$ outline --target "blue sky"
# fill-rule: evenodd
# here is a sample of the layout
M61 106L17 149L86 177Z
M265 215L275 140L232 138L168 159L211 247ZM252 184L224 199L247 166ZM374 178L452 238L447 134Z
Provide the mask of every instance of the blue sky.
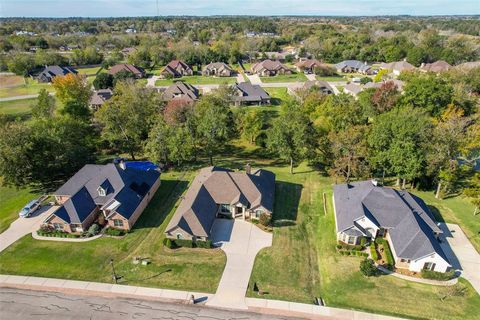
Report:
M480 0L349 0L212 0L158 0L160 15L199 15L203 16L214 15L391 15L408 14L413 15L480 14ZM140 16L156 16L156 0L0 0L0 17L69 17L74 16L97 17Z

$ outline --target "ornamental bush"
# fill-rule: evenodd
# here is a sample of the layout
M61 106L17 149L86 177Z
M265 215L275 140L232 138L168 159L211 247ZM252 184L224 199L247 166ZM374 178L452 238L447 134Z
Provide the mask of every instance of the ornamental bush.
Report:
M421 273L422 278L434 280L445 281L452 279L455 275L455 271L453 270L443 273L434 271L426 270L422 270Z
M374 261L380 260L379 259L378 254L376 249L376 245L375 242L371 242L370 247L371 256Z
M360 262L360 270L362 274L368 277L373 276L375 276L378 272L377 268L375 267L374 262L372 259L365 259Z

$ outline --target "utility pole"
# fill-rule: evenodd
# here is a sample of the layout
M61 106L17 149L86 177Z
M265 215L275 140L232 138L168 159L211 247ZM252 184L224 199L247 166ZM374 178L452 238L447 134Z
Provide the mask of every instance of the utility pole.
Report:
M118 280L117 276L115 272L113 261L113 259L110 259L110 263L112 268L112 277L114 280L116 285L117 284L118 284L117 280Z

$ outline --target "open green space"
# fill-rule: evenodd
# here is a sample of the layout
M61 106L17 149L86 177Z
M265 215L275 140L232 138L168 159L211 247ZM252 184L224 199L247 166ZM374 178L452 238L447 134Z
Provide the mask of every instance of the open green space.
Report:
M12 187L3 186L0 178L0 233L6 230L12 222L18 218L18 214L20 211L29 201L34 199L40 195L28 189L19 189Z
M95 75L100 72L100 71L102 68L100 65L99 67L83 68L79 68L75 70L77 70L79 74L91 75Z
M185 76L180 78L172 79L160 79L155 82L155 86L166 86L171 84L176 81L183 81L190 84L196 85L218 84L232 84L236 82L236 77L213 77L197 75L195 76Z
M15 274L108 282L112 282L110 259L113 259L117 274L123 277L118 283L131 285L196 290L203 292L215 292L225 264L225 256L221 250L189 249L166 250L162 243L164 236L163 231L175 209L179 198L186 189L189 181L194 175L192 171L184 172L170 172L162 175L162 184L149 205L137 222L131 233L120 239L104 237L89 242L79 243L69 243L49 241L36 241L29 235L15 243L0 254L0 274ZM134 265L132 261L134 257L150 258L151 264L146 266Z
M36 99L23 99L19 100L5 101L0 101L0 114L15 115L13 116L22 115L27 115L31 113L31 107L36 101Z
M287 88L283 87L281 88L264 88L264 89L270 96L272 105L279 105L288 100L292 97L287 93Z
M332 82L341 81L345 81L346 79L342 76L320 76L316 75L316 80L328 81Z
M266 77L260 77L261 81L265 83L273 83L294 82L302 82L307 81L307 80L306 76L302 73L292 73L294 74L276 75L278 76Z
M41 89L45 89L50 92L54 91L53 87L48 83L40 83L36 80L32 80L31 78L26 78L26 84L22 84L18 86L9 88L0 88L0 98L19 96L37 94Z

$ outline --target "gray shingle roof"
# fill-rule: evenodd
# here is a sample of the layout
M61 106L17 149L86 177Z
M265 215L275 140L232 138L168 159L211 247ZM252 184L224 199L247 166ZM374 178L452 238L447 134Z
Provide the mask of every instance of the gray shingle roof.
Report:
M59 76L64 76L70 73L74 74L78 74L76 70L70 67L63 67L56 65L52 65L50 66L46 66L42 72L38 75L39 78L43 78L46 80L51 81L54 77Z
M205 237L209 237L211 227L216 217L217 208L219 204L235 204L239 202L252 210L261 206L271 213L273 208L275 185L275 176L272 172L260 169L250 174L243 172L234 172L228 169L217 167L207 167L200 170L199 174L194 179L171 220L166 228L166 232L179 227L192 235Z
M234 97L238 101L246 101L251 102L258 101L258 102L270 99L269 95L261 86L257 85L252 85L251 83L247 82L243 82L241 83L237 83L236 82L235 87L241 95Z
M353 69L356 69L360 71L366 71L370 69L371 67L367 64L363 62L356 60L345 60L335 65L335 66L337 70L342 69L346 67L349 67Z
M171 100L175 98L181 98L193 101L199 98L199 92L197 88L190 84L186 83L182 81L176 81L165 90L163 94L163 100Z
M441 233L441 229L437 226L431 213L425 203L419 198L405 191L375 185L370 181L364 181L334 186L335 209L336 217L337 233L357 227L354 221L365 216L378 226L389 230L392 244L398 257L413 260L434 253L438 254L448 261L433 233Z

